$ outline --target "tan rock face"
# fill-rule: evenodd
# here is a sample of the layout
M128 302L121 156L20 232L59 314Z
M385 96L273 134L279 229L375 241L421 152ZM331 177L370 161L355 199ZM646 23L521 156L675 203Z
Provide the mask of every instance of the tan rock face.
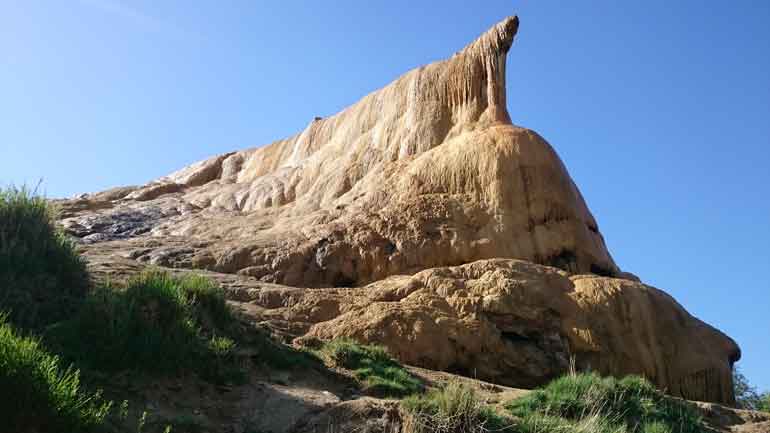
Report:
M635 281L589 275L570 275L558 269L516 260L481 260L461 266L429 269L410 276L394 276L358 289L263 289L251 293L251 304L259 307L256 318L283 330L291 323L300 345L317 338L325 340L342 337L386 346L391 353L406 363L431 369L449 371L514 387L535 387L567 372L573 356L578 370L593 370L612 375L641 374L672 394L694 400L732 403L731 365L740 355L737 345L728 337L692 316L664 292Z
M618 271L605 246L594 219L552 147L536 133L512 125L506 107L505 78L506 56L518 27L518 18L505 19L451 58L412 71L332 117L314 120L299 134L263 147L218 156L181 170L145 186L101 193L65 203L65 227L86 242L121 241L127 252L144 249L138 260L178 267L194 267L250 275L268 281L294 285L317 286L358 285L399 273L493 257L508 257L555 265L574 271L614 274ZM148 238L172 239L180 247L169 250L143 247Z
M143 186L118 188L61 202L63 226L82 243L92 265L107 273L148 264L215 271L259 287L250 291L232 290L233 299L249 301L245 310L283 335L306 339L345 336L386 345L402 361L434 369L448 370L516 386L535 386L565 372L573 355L579 366L611 374L641 373L672 393L689 398L725 402L732 401L730 366L740 355L735 342L691 316L669 296L620 271L611 258L593 217L554 149L534 131L512 125L507 109L505 86L506 57L519 26L515 16L496 25L451 58L415 69L332 117L314 119L301 133L262 147L223 154L195 164ZM587 273L623 277L568 276Z

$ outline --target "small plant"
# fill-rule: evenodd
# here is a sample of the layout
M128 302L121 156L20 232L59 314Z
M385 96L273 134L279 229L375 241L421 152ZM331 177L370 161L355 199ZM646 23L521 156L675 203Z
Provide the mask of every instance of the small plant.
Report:
M610 418L597 413L590 414L578 420L569 420L561 417L545 415L536 413L528 415L518 421L513 431L517 433L627 433L628 431L625 425L614 422Z
M323 345L320 351L322 357L326 359L334 366L352 370L355 377L364 384L369 391L379 395L396 397L408 395L417 392L421 389L421 383L401 365L390 357L382 346L361 345L349 339L337 339Z
M744 409L764 411L770 412L770 392L760 394L755 387L751 385L746 377L736 365L733 370L733 385L736 403L737 407Z
M3 428L11 428L7 431L31 431L43 433L96 431L103 423L111 408L111 403L103 400L100 393L88 393L81 390L79 372L71 368L61 368L58 358L47 353L34 339L19 336L13 329L4 316L0 316L0 416Z
M196 276L176 277L162 271L148 271L128 281L125 287L105 287L95 290L79 313L71 320L58 324L47 331L47 341L70 359L91 369L106 372L132 370L161 375L173 374L186 370L199 372L204 378L217 382L236 380L239 375L234 355L236 344L233 339L225 336L234 331L235 320L227 307L221 289L209 280Z
M47 200L26 188L0 188L0 310L8 311L8 320L18 328L39 330L50 324L72 315L86 295L89 287L89 280L84 263L76 252L73 245L55 224L55 209Z
M760 398L757 409L758 410L770 413L770 392L766 392L760 396Z
M473 390L457 382L453 382L440 389L430 391L423 395L413 395L403 400L401 404L405 414L403 430L406 433L437 433L441 432L454 433L476 433L496 431L510 431L511 422L505 418L497 414L488 406L479 400Z
M147 420L147 412L143 411L138 421L137 426L137 433L142 433L146 424Z
M667 396L659 391L648 381L638 376L629 376L620 380L610 377L602 377L592 372L561 377L553 381L542 389L538 389L523 397L510 402L505 406L511 414L521 419L523 427L531 426L533 422L548 416L554 422L564 422L574 427L593 419L593 424L602 428L596 431L622 431L645 433L698 433L703 431L703 425L699 415L685 403ZM522 428L523 432L537 432L542 430Z

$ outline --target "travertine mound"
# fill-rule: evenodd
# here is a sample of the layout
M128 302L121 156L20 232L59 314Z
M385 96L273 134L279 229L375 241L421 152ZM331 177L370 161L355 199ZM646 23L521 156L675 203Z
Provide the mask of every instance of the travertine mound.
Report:
M345 110L329 118L313 120L302 133L266 146L222 155L200 162L142 187L121 188L65 202L65 228L85 242L121 241L130 257L155 264L235 272L289 285L320 286L358 285L399 273L496 257L510 257L559 266L570 271L614 274L618 272L590 211L552 147L535 132L512 125L506 107L505 76L506 56L518 27L517 17L503 20L451 58L413 70ZM160 249L147 239L163 239Z
M504 19L450 59L415 69L332 117L314 119L301 134L262 147L215 156L140 187L124 187L62 201L62 225L81 242L93 268L108 275L149 265L212 270L224 283L252 289L232 289L231 295L251 317L300 342L344 336L384 344L403 362L440 370L449 370L513 386L537 386L566 371L573 355L579 368L590 368L608 374L642 373L667 391L687 398L729 403L733 400L730 367L740 354L734 341L693 317L665 293L645 285L617 268L581 195L552 147L535 132L512 125L506 107L505 78L506 56L518 27L517 17Z
M391 353L405 363L435 370L450 371L514 387L532 388L568 372L572 356L579 370L592 370L614 375L641 374L673 395L699 401L732 402L732 365L740 356L739 348L729 337L687 313L675 300L662 291L635 281L591 275L570 275L558 269L517 260L498 259L479 261L460 266L429 269L410 276L394 276L357 289L306 289L264 286L240 295L242 300L252 303L251 314L272 327L292 335L301 335L298 344L311 344L314 338L325 340L342 337L386 346Z

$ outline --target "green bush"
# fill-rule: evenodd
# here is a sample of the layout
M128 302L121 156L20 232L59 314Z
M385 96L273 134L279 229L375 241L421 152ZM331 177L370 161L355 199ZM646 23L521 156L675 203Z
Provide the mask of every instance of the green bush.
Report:
M61 369L58 358L45 352L35 339L19 336L4 317L0 317L0 416L2 427L17 432L29 431L41 433L76 432L94 431L102 426L112 404L104 401L99 393L88 394L80 390L79 371L70 368Z
M57 227L54 220L55 212L52 206L43 198L24 188L0 188L0 310L9 311L9 321L18 327L38 329L69 316L74 312L88 291L89 281L84 263L75 251L73 245Z
M457 382L453 382L440 389L431 390L426 394L409 396L401 402L405 414L403 432L408 433L431 433L435 432L464 433L495 431L514 431L510 421L497 414L488 406L479 400L473 390Z
M346 339L337 339L324 344L320 352L322 356L335 366L351 370L356 378L364 384L369 391L382 396L403 396L415 393L421 389L421 383L401 365L390 357L383 347L375 346L361 345L352 340Z
M539 417L547 416L559 418L576 426L594 418L597 431L619 431L654 433L662 432L671 433L695 433L703 431L703 425L697 412L686 403L667 396L659 391L649 382L641 377L631 376L621 379L600 376L592 373L565 376L555 380L543 388L536 390L521 398L509 402L506 406L511 414L523 420L522 433L542 431L527 429L527 424Z
M760 396L760 399L757 408L757 410L768 412L770 412L770 392L766 392Z
M735 396L736 406L743 409L765 411L770 412L770 392L759 393L755 387L751 385L746 377L740 370L738 366L733 367L733 387Z
M570 420L557 416L546 415L535 413L526 416L518 420L511 432L516 433L627 433L628 430L624 424L615 422L611 418L595 413L577 420ZM645 433L671 433L666 430L649 430L646 428L653 425L648 423L643 431Z
M95 290L75 317L52 327L48 331L46 341L70 360L90 369L108 372L131 370L160 375L176 374L185 371L195 371L205 378L217 382L236 381L242 373L236 362L235 355L236 345L230 335L234 332L235 320L226 304L222 290L209 280L198 276L176 277L164 272L154 270L145 272L129 280L124 288L108 286Z

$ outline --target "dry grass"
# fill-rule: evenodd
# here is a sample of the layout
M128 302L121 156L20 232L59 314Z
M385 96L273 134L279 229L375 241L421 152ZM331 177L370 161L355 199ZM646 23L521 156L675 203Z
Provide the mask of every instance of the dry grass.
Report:
M408 397L402 403L404 413L402 433L481 433L501 431L516 432L509 420L497 414L488 406L484 402L479 400L473 390L457 382L453 382L440 389L431 391L424 395Z

